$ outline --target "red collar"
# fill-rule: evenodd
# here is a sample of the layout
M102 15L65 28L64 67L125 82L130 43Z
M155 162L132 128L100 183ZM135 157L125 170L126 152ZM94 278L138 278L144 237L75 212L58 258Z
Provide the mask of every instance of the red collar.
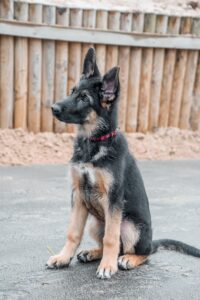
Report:
M100 141L104 141L111 137L115 137L117 134L117 129L112 132L103 136L97 137L90 137L90 141L96 142Z

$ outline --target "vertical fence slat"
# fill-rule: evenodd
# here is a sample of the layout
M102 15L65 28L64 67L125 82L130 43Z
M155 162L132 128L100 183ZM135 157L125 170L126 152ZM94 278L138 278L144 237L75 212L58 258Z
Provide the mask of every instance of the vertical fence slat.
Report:
M0 109L0 128L13 128L13 100L14 102L13 93L14 69L14 41L13 37L9 36L1 36L0 51ZM7 19L13 19L13 13L14 9L12 0L2 0L0 3L0 17Z
M14 99L14 127L16 128L20 127L26 130L27 126L27 113L28 79L28 39L26 38L17 37L15 40L15 69L14 74L15 72L15 76L14 85L15 83L14 92L15 90ZM28 21L28 3L15 3L14 11L15 19L22 21Z
M197 67L198 57L198 50L190 50L188 54L187 61L185 76L184 83L183 93L182 97L180 114L179 127L182 129L186 129L190 128L190 126L189 122L191 110L192 102L193 94L192 96L194 84L196 71ZM194 18L193 21L191 33L194 34L199 34L200 30L200 22L195 22Z
M160 100L162 81L163 72L164 58L165 53L164 49L155 49L154 52L153 62L152 73L151 85L150 98L149 120L149 125L148 129L151 131L157 128L158 126L159 112L160 104ZM157 18L156 23L156 27L155 32L161 34L165 34L167 30L167 25L168 17L163 15L158 15Z
M127 121L126 128L127 132L135 132L137 128L137 120L139 101L140 78L141 72L141 65L142 49L133 47L132 49L131 47L130 60L129 72L128 87L128 97L127 102L128 100L127 109ZM132 31L139 32L143 32L144 22L144 14L133 13L132 26Z
M37 39L29 39L29 55L28 57L29 61L28 84L28 127L29 131L38 132L40 131L41 105L41 77L42 55L42 44L41 40ZM38 4L29 4L29 21L36 23L42 23L42 5Z
M83 10L83 22L82 26L85 28L95 28L96 22L96 11L94 10ZM84 59L89 47L93 46L93 44L83 43L82 46L82 53L81 68L83 65Z
M82 57L81 56L81 44L79 43L70 43L69 50L69 63L68 74L69 78L68 83L68 90L71 90L72 88L79 80L82 69L81 62ZM82 25L82 17L83 11L80 9L70 9L70 26L73 27L81 27ZM75 129L74 125L68 125L67 129L69 133L70 132L73 132Z
M200 130L200 56L199 54L198 61L197 70L196 75L194 87L193 93L193 97L192 104L190 120L191 128L194 130Z
M54 90L55 95L54 97L56 102L63 99L67 95L68 87L67 89L68 77L68 52L69 47L68 42L58 41L56 43L55 65L55 92ZM57 8L56 11L56 24L64 26L68 26L69 24L69 9ZM66 124L59 121L54 118L54 128L55 132L62 132L66 129L67 125Z
M126 125L126 113L127 107L128 87L129 66L130 52L130 47L119 47L118 61L120 68L120 80L121 84L120 99L120 103L119 124L122 131L125 131ZM120 30L128 32L130 32L132 28L132 14L130 13L121 13L120 22Z
M152 73L153 55L153 49L149 48L147 48L142 50L142 62L141 69L140 90L139 100L138 119L138 131L146 133L145 132L147 131L148 127L149 109L150 97L151 77ZM144 25L144 32L151 32L151 33L155 32L156 18L156 16L152 14L147 14L146 16L145 14Z
M186 67L188 51L186 50L177 50L176 57L173 82L172 86L172 90L170 106L169 117L168 125L172 127L178 127L181 101L182 97L184 80ZM191 27L191 18L186 17L188 18L182 18L181 20L181 24L180 33L182 34L186 34L190 33Z
M175 62L176 58L176 50L171 49L167 49L166 51L165 49L165 57L162 84L160 102L159 123L160 128L161 127L165 127L168 125L169 111L171 95L173 79ZM167 33L175 34L179 34L180 22L180 18L178 17L169 17L168 24L168 28Z
M118 46L107 46L106 61L106 71L107 71L118 64ZM114 12L114 11L108 13L108 29L115 30L119 30L120 26L120 12Z
M53 41L46 40L44 41L43 42L43 46L42 69L42 95L41 118L41 130L44 131L52 131L53 129L53 119L51 111L51 105L53 104L54 98L54 83L55 61L55 42ZM56 15L56 11L54 6L44 6L43 9L43 22L51 25L55 24Z
M106 45L96 45L96 57L98 66L101 73L102 74L104 74L106 70ZM97 11L96 14L96 28L101 29L107 29L108 23L108 12L106 11Z

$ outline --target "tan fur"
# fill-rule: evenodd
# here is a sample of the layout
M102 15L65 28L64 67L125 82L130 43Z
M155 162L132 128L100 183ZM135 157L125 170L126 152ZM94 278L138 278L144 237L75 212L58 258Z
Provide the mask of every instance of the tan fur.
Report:
M122 215L121 217L121 211L118 210L110 211L108 206L105 210L105 234L103 240L103 257L101 261L100 265L97 272L101 272L103 270L108 271L112 274L114 274L117 270L118 269L117 264L117 260L120 248L120 227Z
M77 257L78 257L78 259L82 262L89 262L101 259L102 258L103 248L93 248L95 249L85 250L80 252Z
M102 222L94 217L92 217L92 220L89 226L89 233L92 239L94 239L99 246L100 247L102 247L103 243L104 230L104 226L105 226L104 222Z
M72 187L74 189L78 188L88 210L88 211L98 219L103 221L105 218L105 208L107 205L108 199L107 195L112 185L113 179L112 175L104 169L98 168L89 163L82 164L71 164ZM82 190L81 181L84 173L88 174L88 175L93 186L91 193L90 201L87 199L85 199L85 194L83 188Z
M127 255L120 256L118 261L125 266L127 266L123 268L125 269L129 269L129 270L134 268L144 263L148 258L148 256L144 256L131 254L125 254Z
M79 127L79 132L83 134L90 135L91 135L92 131L96 128L97 122L98 117L95 111L93 109L90 114L88 114L87 118L85 123Z
M95 260L100 259L102 258L103 248L96 248L98 249L93 249L89 250L89 255L91 259L91 260Z
M101 106L104 108L105 108L109 109L111 105L111 103L110 103L105 99L104 98L101 102Z
M59 267L61 266L68 265L70 261L73 257L77 248L79 245L82 238L83 232L87 218L88 214L88 211L80 195L79 190L75 190L74 193L73 198L73 204L71 217L69 226L67 236L66 242L63 248L59 254L54 256L51 256L46 264L50 267L55 266Z
M123 252L126 254L133 254L135 253L135 249L134 247L137 243L139 239L140 235L140 230L135 225L132 221L124 220L121 225L121 238L123 246Z

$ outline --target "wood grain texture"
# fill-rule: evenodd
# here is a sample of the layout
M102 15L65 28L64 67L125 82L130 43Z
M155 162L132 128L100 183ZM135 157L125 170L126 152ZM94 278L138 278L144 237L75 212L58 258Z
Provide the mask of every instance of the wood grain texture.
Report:
M195 50L191 50L188 54L185 75L183 93L182 97L180 113L179 126L182 129L189 129L190 127L190 116L192 104L193 96L193 91L197 66L199 51ZM197 20L193 19L191 31L192 34L199 34L200 32L200 20L196 21Z
M97 44L95 47L96 51L96 57L99 70L102 73L100 74L104 74L106 71L106 45L101 44ZM101 29L107 29L108 23L108 12L106 11L97 11L96 14L96 28Z
M118 46L107 46L106 61L106 71L107 71L118 64ZM108 29L117 30L119 30L120 26L120 12L109 12L108 15Z
M41 50L43 50L42 55L43 53L42 64L42 91L41 114L41 131L52 131L53 129L53 118L51 110L51 107L54 101L54 89L55 67L55 41L45 40L42 45L43 49ZM51 6L44 6L43 9L43 22L47 24L55 24L56 18L56 11L55 7Z
M149 48L146 48L142 50L142 61L141 68L140 89L139 101L138 118L138 126L137 130L140 132L144 132L145 133L148 129L149 108L150 102L150 94L151 80L153 61L153 49ZM144 32L154 32L155 30L156 20L156 16L151 14L147 14L145 15L144 24Z
M141 74L141 66L142 50L141 48L137 48L133 47L135 48L131 48L130 59L129 73L128 84L128 88L127 109L127 114L126 131L129 132L135 132L137 129L137 119L139 103L140 78ZM137 32L143 32L144 24L144 14L142 14L134 13L132 19L132 31Z
M82 27L87 28L95 28L96 22L96 11L94 10L83 10L82 21ZM82 69L82 68L85 56L89 48L94 46L91 40L91 43L83 43L82 46L81 57L81 71Z
M167 127L168 123L169 115L169 111L170 103L172 88L174 74L174 70L176 58L176 50L175 50L169 49L171 50L165 50L165 54L164 69L162 82L161 95L160 102L159 123L159 127ZM167 33L178 34L180 29L180 18L178 17L170 17L169 16Z
M54 98L55 102L59 101L65 98L68 92L68 75L69 53L69 44L68 42L56 41L56 47L55 68L55 83ZM69 9L56 8L56 24L64 26L68 26L69 24ZM66 124L59 121L54 118L54 131L57 132L63 132L67 130L67 126Z
M164 49L159 48L154 50L153 60L152 73L151 83L150 94L150 98L149 119L149 123L148 127L149 131L151 131L155 130L158 126L159 113L160 103L161 90L163 73L164 60L164 56L165 54ZM159 34L165 34L167 30L167 26L168 18L167 16L160 15L162 16L157 16L155 32Z
M13 128L13 113L14 99L13 95L14 83L14 41L13 37L9 36L1 36L0 43L0 128ZM11 20L13 17L14 9L12 0L2 0L0 3L0 17L2 18Z
M180 109L183 90L184 82L186 67L188 52L187 50L177 50L176 57L175 65L173 82L172 87L171 101L170 102L169 115L168 126L174 127L178 127L179 121ZM181 21L180 34L189 34L191 29L192 19L188 17L189 18L182 18Z
M167 34L167 36L162 34L138 33L134 33L124 32L116 30L100 30L89 28L90 29L80 28L75 28L42 24L27 23L8 20L2 19L0 29L0 34L5 35L10 35L11 31L13 36L28 37L38 39L46 39L79 43L86 43L101 44L117 46L130 46L148 48L155 48L178 49L186 49L200 50L200 40L198 36L186 35Z
M14 85L15 83L14 90L14 128L20 127L26 130L27 126L27 112L28 90L28 38L18 38L18 36L15 40L14 51L15 52L14 59L15 63L14 74ZM15 19L23 21L28 21L28 3L15 3L14 12Z
M192 129L195 130L200 130L200 56L199 54L197 67L195 80L193 92L192 103L190 119L190 124Z
M80 43L70 43L69 50L69 56L68 81L68 88L69 92L72 89L74 85L78 83L82 69L81 63L82 57L81 53L82 49L82 48ZM71 9L70 12L70 16L69 25L72 27L80 27L82 26L82 22L83 12L81 9ZM74 132L75 130L75 126L73 125L68 125L67 130L69 132Z
M29 131L33 131L35 133L39 132L41 128L40 123L41 125L41 90L42 78L41 74L42 66L42 41L38 39L29 39L29 55L28 57L29 61L28 84L28 127ZM29 21L37 23L42 23L42 5L38 4L30 4L29 9Z
M130 47L119 47L118 60L118 64L120 67L120 96L120 100L119 107L120 105L119 114L119 125L121 130L125 132L126 124L126 116L127 108L128 88L129 67L130 55ZM121 13L120 20L120 30L130 32L132 28L132 14L130 13Z
M198 59L196 71L194 86L193 90L192 101L190 116L190 127L194 130L200 130L200 55L198 52ZM192 22L192 32L198 36L199 34L200 36L200 19L198 18L194 18Z

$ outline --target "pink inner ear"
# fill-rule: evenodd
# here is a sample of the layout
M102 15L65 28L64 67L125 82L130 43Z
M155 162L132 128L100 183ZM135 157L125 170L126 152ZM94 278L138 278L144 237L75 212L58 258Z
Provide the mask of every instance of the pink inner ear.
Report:
M105 94L114 94L115 90L114 92L114 82L112 81L108 82L110 81L106 82L104 82L103 89Z

